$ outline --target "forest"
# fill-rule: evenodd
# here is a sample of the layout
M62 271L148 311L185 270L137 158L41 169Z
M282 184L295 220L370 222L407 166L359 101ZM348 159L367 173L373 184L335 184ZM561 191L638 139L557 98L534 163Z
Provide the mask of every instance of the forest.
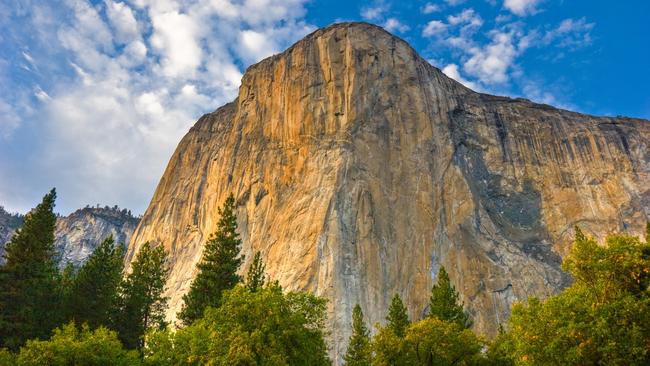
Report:
M233 195L222 204L216 229L205 244L203 255L176 324L166 323L167 299L163 296L168 274L168 257L162 246L143 245L132 262L125 268L123 246L108 236L81 267L67 266L59 270L54 244L56 190L52 189L25 217L23 225L6 245L5 262L0 272L0 365L329 365L333 362L328 351L326 321L327 300L310 293L287 291L265 273L264 258L256 252L245 275L240 275L243 261ZM471 316L466 312L446 271L442 266L431 289L427 314L422 319L410 319L400 295L394 295L383 324L367 324L359 304L352 311L352 334L342 362L348 365L650 365L650 227L648 223L645 238L613 233L601 242L586 235L576 226L572 250L564 259L562 267L572 277L572 284L556 295L543 299L532 298L514 305L510 319L500 326L499 334L492 339L473 333Z

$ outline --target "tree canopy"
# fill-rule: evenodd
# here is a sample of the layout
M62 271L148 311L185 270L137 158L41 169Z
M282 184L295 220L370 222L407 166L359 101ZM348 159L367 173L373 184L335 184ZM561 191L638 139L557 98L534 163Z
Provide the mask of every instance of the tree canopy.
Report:
M237 230L237 224L235 210L235 199L231 193L224 203L223 207L219 208L220 217L215 231L206 243L201 261L197 264L198 272L192 283L189 291L183 298L184 304L178 316L182 320L183 324L188 325L202 317L205 310L208 306L215 307L219 306L223 291L232 288L243 279L237 274L244 257L240 256L241 240Z
M54 246L54 232L56 221L56 216L53 211L57 192L53 189L44 196L41 203L26 215L22 226L6 245L4 256L6 262L0 269L0 341L3 346L16 350L29 339L37 338L42 339L47 338L59 320L61 308L61 295L58 284L59 279Z
M370 340L369 331L364 321L362 310L358 303L354 308L352 314L352 334L349 340L347 351L343 358L347 366L370 366L372 359L372 351L370 347Z
M327 348L324 340L325 300L306 293L284 293L278 284L270 284L253 292L241 285L224 292L220 308L208 307L203 317L192 324L174 332L167 330L152 333L148 339L145 361L153 365L191 365L200 364L225 365L328 365Z
M514 363L524 365L646 365L650 363L650 244L635 237L620 235L612 235L607 238L605 245L600 245L593 239L587 237L576 227L576 237L572 250L562 265L573 277L574 283L562 292L543 301L533 298L526 304L518 304L514 306L507 333L502 337L498 345L501 354L508 354Z
M455 288L452 284L445 268L441 266L438 273L437 279L437 283L432 287L430 299L428 316L442 320L454 322L463 327L468 329L471 325L470 317L464 312L462 304L459 303L459 295Z
M167 278L168 270L166 262L166 253L163 247L159 246L154 248L148 243L143 244L131 266L131 271L120 286L120 294L118 306L119 312L116 321L115 327L119 334L120 338L127 348L142 348L146 331L151 328L162 328L166 327L165 318L165 312L167 305L167 298L163 294Z

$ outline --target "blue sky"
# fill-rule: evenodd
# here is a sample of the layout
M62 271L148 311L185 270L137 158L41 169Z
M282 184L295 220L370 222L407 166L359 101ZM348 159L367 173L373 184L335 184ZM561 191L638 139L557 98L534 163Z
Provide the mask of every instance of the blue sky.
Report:
M650 119L650 21L650 1L507 0L369 1L241 0L66 0L60 1L0 0L0 204L12 211L26 212L53 185L59 190L58 210L64 214L87 204L118 205L142 214L178 141L199 116L235 98L242 73L248 65L280 51L318 27L341 21L361 20L378 24L411 43L419 53L449 76L478 91L515 96L595 115L623 115Z

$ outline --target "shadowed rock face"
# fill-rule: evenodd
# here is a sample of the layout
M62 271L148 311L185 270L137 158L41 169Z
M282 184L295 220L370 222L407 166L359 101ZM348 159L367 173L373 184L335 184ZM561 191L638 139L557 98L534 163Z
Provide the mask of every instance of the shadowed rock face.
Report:
M569 250L575 224L598 237L619 229L639 235L650 211L650 121L621 118L592 117L530 102L475 93L452 80L418 56L408 44L377 27L360 23L345 23L318 30L287 50L247 69L236 100L201 118L180 142L131 241L127 255L128 261L147 240L164 246L171 254L171 271L167 293L171 297L169 318L173 319L192 280L204 243L218 221L217 209L231 191L235 195L247 269L254 250L263 254L270 277L289 290L310 290L329 299L332 355L339 357L346 347L353 306L359 302L370 323L383 322L392 294L401 294L413 319L424 315L429 294L440 264L446 267L480 333L492 334L508 316L512 301L553 294L570 281L560 268L561 257Z
M68 216L58 218L55 230L55 247L61 258L59 267L64 267L67 263L71 263L77 267L81 266L103 240L111 234L115 242L127 245L138 223L138 219L132 216L129 212L115 208L91 208L87 207L76 211Z
M140 219L132 216L130 212L113 208L87 207L78 210L67 216L57 218L55 230L55 247L60 259L59 266L63 269L69 262L77 267L81 266L103 240L111 234L116 242L126 245L129 241ZM22 226L24 216L15 214L8 214L0 205L0 263L4 263L4 245L9 241L16 230Z
M6 211L4 207L0 206L0 263L4 263L5 243L8 242L18 228L22 226L24 218L21 214L13 214Z

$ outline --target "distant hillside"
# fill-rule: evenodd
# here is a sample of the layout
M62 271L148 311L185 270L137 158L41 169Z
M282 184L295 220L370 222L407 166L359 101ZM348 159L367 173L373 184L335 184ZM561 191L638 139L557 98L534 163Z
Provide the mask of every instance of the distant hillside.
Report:
M67 217L58 217L55 232L55 245L61 257L60 267L70 262L76 266L80 266L100 242L109 235L113 235L116 242L127 245L140 219L133 216L129 210L116 207L91 207L87 206L74 212ZM15 231L22 225L24 216L19 214L10 214L0 207L0 254L4 254L4 247Z
M6 211L3 206L0 206L0 261L3 261L4 249L4 245L11 237L17 228L18 228L22 225L24 217L23 215L14 213L13 214Z

